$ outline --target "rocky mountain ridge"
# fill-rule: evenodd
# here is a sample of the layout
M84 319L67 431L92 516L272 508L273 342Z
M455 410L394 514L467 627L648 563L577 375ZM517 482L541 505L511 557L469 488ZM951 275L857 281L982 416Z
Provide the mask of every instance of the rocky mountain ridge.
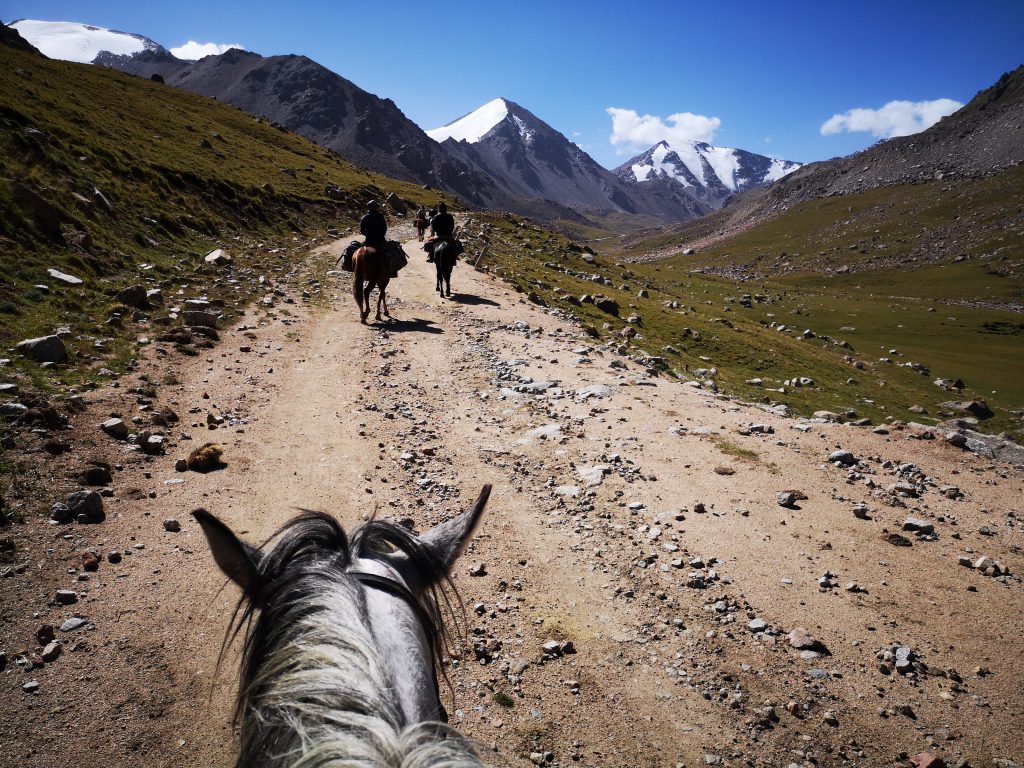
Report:
M443 128L428 131L450 155L488 175L506 188L513 197L545 199L580 210L653 215L666 220L690 219L706 213L707 209L685 195L672 195L671 191L652 187L641 189L627 184L596 162L581 148L555 129L515 102L500 97Z
M1013 71L1003 74L995 84L977 94L967 105L919 134L885 140L850 156L807 165L776 183L764 199L770 210L783 209L803 200L855 193L879 187L956 178L984 178L1024 163L1024 64Z
M471 205L485 207L502 202L501 193L491 180L447 155L437 144L429 139L391 100L378 98L305 56L291 55L267 57L233 48L225 53L190 62L177 59L167 52L144 51L131 56L99 55L94 63L144 77L159 75L168 84L211 97L264 117L342 155L351 162L401 180L431 185L458 195Z
M473 141L442 135L431 137L409 120L391 100L377 97L305 56L264 56L235 48L194 62L180 59L147 38L75 23L55 30L52 23L27 21L22 24L60 58L70 57L72 49L93 50L108 42L117 50L99 52L91 62L146 78L159 78L168 84L217 99L266 118L335 151L352 162L395 178L431 186L456 194L472 207L509 210L540 218L570 220L582 213L635 215L668 222L688 220L709 213L727 197L718 189L709 193L664 179L649 179L642 185L620 177L596 163L585 151L524 108L501 98L490 103L497 116Z

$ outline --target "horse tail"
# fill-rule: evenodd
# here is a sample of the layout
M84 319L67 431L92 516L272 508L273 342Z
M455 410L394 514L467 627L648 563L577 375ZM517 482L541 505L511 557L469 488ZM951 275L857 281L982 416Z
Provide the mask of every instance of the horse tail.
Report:
M363 304L363 294L364 274L365 270L364 265L365 249L359 249L354 256L353 285L353 294L359 308L362 312Z

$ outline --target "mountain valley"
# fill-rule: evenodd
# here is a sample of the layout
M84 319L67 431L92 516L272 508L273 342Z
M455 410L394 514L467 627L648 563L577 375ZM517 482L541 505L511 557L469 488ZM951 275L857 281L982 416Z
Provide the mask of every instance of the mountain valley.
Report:
M452 575L465 607L457 650L444 658L442 696L453 726L473 740L488 765L635 766L1014 768L1024 764L1019 640L1024 631L1020 500L1024 491L1024 67L1008 74L929 130L834 160L800 165L703 143L662 142L610 171L528 109L501 97L444 127L423 132L400 109L303 56L264 56L236 49L190 62L135 34L91 65L44 57L10 27L0 27L0 364L0 764L39 768L99 765L234 766L238 734L231 721L240 648L220 646L238 595L216 567L189 510L210 508L256 544L302 508L329 511L350 528L372 516L423 530L456 514L486 482L496 489L479 533ZM370 199L378 200L410 260L387 290L393 319L362 325L340 260ZM454 269L452 298L441 298L411 222L414 210L444 202L454 211L466 253ZM208 441L224 451L217 471L191 470L187 457Z

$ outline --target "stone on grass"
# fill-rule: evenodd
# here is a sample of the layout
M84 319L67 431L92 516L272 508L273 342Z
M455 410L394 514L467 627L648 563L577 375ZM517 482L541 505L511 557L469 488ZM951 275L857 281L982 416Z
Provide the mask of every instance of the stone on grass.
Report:
M39 363L62 363L68 360L68 353L62 340L57 334L20 341L14 348L17 352Z
M222 266L230 263L232 259L228 253L222 249L216 249L209 252L204 256L204 262L218 266Z
M82 285L84 281L80 278L61 271L54 268L49 268L47 272L51 278L55 279L68 285Z
M135 308L139 308L147 306L147 290L144 286L136 284L125 288L119 291L115 297L116 301L129 307Z

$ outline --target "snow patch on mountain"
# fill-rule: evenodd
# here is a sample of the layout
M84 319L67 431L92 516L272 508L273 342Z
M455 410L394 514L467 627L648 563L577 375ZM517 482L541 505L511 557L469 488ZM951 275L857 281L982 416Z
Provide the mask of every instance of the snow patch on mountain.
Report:
M23 19L7 25L17 30L19 34L49 58L85 63L91 63L101 51L106 51L118 55L131 55L146 50L163 51L162 46L143 36L75 22L57 22Z
M767 166L754 178L749 178L749 162L743 162L752 155L731 148L715 147L703 142L673 142L662 141L634 160L629 167L637 182L642 182L655 178L670 178L685 187L720 185L734 193L752 184L758 185L772 182L799 168L799 164L777 159L763 158Z
M449 138L459 141L466 141L470 143L476 143L507 116L509 112L508 103L502 98L498 98L489 102L472 112L440 128L425 131L435 141L442 142ZM520 125L520 132L526 131L525 126Z
M531 144L535 136L535 131L529 128L525 122L517 115L512 114L512 117L518 129L520 137L525 141L527 145Z

